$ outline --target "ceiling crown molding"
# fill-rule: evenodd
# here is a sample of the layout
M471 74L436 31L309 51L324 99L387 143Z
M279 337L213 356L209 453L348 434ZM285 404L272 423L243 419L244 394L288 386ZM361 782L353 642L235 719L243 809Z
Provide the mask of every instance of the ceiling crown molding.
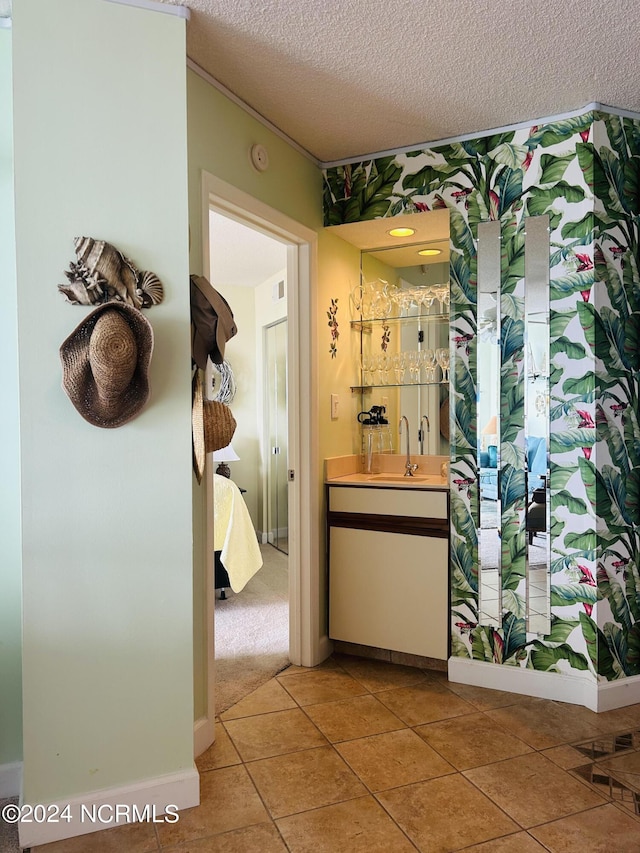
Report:
M190 10L188 7L179 5L171 5L159 2L156 0L107 0L105 1L140 8L172 15L188 20L190 19Z

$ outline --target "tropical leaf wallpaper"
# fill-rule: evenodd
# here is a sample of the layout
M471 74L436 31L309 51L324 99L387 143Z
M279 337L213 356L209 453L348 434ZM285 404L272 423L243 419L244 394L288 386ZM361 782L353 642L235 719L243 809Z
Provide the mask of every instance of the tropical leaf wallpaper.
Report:
M640 212L640 122L603 113L588 113L538 126L327 169L324 178L325 225L446 208L450 215L451 347L451 481L476 483L476 321L477 226L480 221L499 220L502 234L501 375L502 626L498 628L478 625L477 487L451 489L451 591L452 655L478 660L609 680L640 674L640 410L640 289L638 227ZM525 533L522 522L526 496L524 473L524 218L546 214L550 220L550 424L551 556L551 627L547 636L525 633ZM458 336L466 336L469 346L454 347Z

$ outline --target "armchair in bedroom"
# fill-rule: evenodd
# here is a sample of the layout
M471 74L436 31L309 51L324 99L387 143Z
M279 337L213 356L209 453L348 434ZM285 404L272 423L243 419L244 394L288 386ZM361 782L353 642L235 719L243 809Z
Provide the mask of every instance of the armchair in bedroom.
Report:
M480 473L480 483L482 499L496 501L498 496L497 445L490 445L486 451L480 451L479 457Z

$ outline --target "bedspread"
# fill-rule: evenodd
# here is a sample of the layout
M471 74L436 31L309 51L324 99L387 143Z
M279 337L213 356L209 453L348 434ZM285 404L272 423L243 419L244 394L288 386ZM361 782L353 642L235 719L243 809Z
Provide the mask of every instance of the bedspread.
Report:
M238 487L232 480L214 473L214 549L221 552L220 558L229 576L230 585L234 592L238 593L261 567L263 562L256 535L246 504Z

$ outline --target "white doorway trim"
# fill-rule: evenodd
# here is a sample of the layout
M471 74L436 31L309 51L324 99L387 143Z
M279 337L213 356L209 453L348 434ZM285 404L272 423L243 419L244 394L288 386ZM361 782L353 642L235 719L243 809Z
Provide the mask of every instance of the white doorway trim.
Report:
M210 268L209 235L209 212L210 208L287 244L288 317L288 351L291 355L288 376L289 469L295 472L295 478L289 485L289 614L290 660L294 665L316 666L331 653L331 645L320 624L320 570L319 561L320 503L317 482L318 439L317 432L318 416L314 377L316 357L315 306L317 287L317 233L243 191L208 173L203 170L201 208L203 269L206 276ZM214 740L215 697L213 543L213 525L208 523L205 562L207 613L205 634L208 681L206 694L207 714L195 722L195 755L201 754ZM205 476L207 517L213 508L213 467L208 463Z

